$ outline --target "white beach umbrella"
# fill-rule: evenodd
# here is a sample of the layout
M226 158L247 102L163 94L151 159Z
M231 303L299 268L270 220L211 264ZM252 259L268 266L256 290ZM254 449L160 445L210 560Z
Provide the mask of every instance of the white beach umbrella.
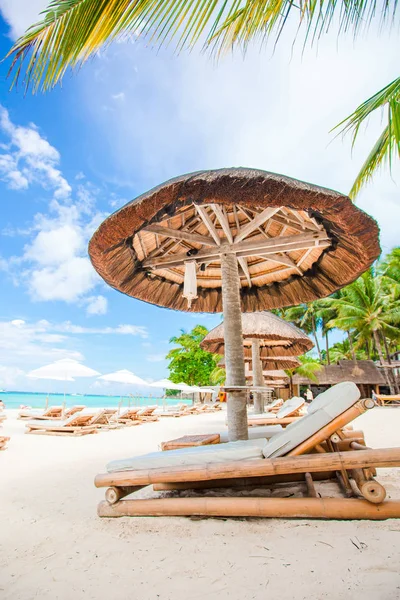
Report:
M93 377L101 374L96 371L72 359L62 359L34 370L28 373L29 377L40 379L47 379L67 381L72 381L78 377Z
M164 379L148 384L152 387L167 389L171 389L176 390L185 391L190 387L186 385L188 384L180 383L174 383L168 379Z
M78 377L93 377L100 374L98 372L72 359L62 359L50 364L31 371L28 373L28 377L40 379L54 380L68 382L73 381ZM65 401L65 388L64 390L64 403ZM46 398L46 408L48 403Z
M124 369L108 374L102 375L97 379L99 379L111 382L133 385L138 386L143 386L147 387L152 384L137 376L132 372L126 369Z

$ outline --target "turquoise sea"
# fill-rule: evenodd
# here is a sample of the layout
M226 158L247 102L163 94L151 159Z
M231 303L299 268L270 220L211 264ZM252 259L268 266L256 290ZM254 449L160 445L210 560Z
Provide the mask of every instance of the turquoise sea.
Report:
M54 394L36 393L15 391L11 392L0 392L0 398L4 403L6 408L17 409L22 405L34 408L44 408L46 404L46 397L49 405L60 405L65 401L67 407L79 404L89 407L117 407L120 402L122 402L122 406L127 407L128 405L135 406L140 406L157 405L161 407L164 405L172 405L178 403L184 403L191 404L193 400L187 398L173 397L169 397L165 399L158 397L132 396L133 397L122 396L92 395Z

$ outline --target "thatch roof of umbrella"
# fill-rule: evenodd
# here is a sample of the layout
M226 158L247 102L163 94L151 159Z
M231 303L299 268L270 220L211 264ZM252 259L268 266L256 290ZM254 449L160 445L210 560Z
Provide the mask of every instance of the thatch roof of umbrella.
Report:
M276 356L296 356L304 354L311 349L314 345L308 336L299 328L268 311L248 313L242 313L242 330L245 358L252 356L251 345L252 339L260 339L260 357ZM220 354L224 354L224 324L222 322L207 334L201 344L202 348L211 352Z
M92 237L89 247L90 257L96 270L109 285L128 295L157 305L179 310L202 312L222 312L220 255L225 250L236 254L240 267L242 311L249 312L297 304L326 296L356 279L380 254L377 223L340 193L281 175L255 169L233 168L192 173L172 179L133 200L105 220ZM185 263L190 260L197 265L197 298L190 308L183 296Z

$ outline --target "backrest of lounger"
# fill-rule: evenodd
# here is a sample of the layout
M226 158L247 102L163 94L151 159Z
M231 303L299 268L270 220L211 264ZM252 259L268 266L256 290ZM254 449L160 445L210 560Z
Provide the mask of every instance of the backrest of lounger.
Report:
M348 385L337 384L331 388L332 394L329 395L329 402L326 402L326 396L320 404L320 407L289 425L286 429L269 440L264 447L263 452L265 458L269 458L282 456L288 453L317 432L335 418L357 403L360 397L360 393L356 385L351 382L346 382ZM333 391L337 388L340 388L335 392Z
M81 411L71 416L63 422L63 426L79 426L89 424L93 418L97 416L98 413Z
M283 418L289 416L301 408L305 404L305 400L300 397L293 397L285 402L281 408L280 408L276 414L277 418Z
M346 397L352 395L358 399L360 398L360 393L356 385L352 382L342 382L337 384L316 396L316 398L308 405L307 413L311 414L322 408L328 407L330 403L338 400L342 397Z

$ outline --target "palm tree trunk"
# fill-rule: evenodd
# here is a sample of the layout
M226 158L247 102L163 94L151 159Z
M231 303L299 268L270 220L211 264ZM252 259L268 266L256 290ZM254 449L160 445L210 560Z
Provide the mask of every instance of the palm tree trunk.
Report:
M322 362L322 358L321 351L319 343L317 336L315 320L314 316L312 316L312 324L313 334L315 341L315 343L317 350L320 362Z
M326 354L327 364L330 365L330 360L329 347L328 330L326 330L325 334L326 350Z
M384 363L384 358L382 350L381 344L377 330L374 330L373 333L375 345L377 351L379 356L379 359L382 366ZM390 394L394 395L395 394L394 390L388 370L388 369L384 368L383 370L385 375L386 382L390 390Z
M260 341L257 339L252 339L252 359L253 381L253 386L264 386L264 381L262 369L262 363L260 357ZM254 409L255 413L263 413L263 403L262 392L254 392Z
M383 340L386 356L387 362L390 366L391 364L391 360L390 353L386 338L383 334L384 333L380 332L381 336L382 341ZM392 383L395 394L399 394L399 389L398 385L396 381L395 374L393 368L389 368L390 374L390 379Z
M350 331L347 331L348 340L349 342L349 346L353 361L356 363L356 355L354 349L354 347Z
M240 281L236 256L232 253L223 253L221 257L222 291L222 298L224 318L225 355L226 371L226 386L245 386L245 370L240 299ZM234 441L242 439L248 439L248 429L246 399L246 391L237 391L228 393L227 414L229 440Z

